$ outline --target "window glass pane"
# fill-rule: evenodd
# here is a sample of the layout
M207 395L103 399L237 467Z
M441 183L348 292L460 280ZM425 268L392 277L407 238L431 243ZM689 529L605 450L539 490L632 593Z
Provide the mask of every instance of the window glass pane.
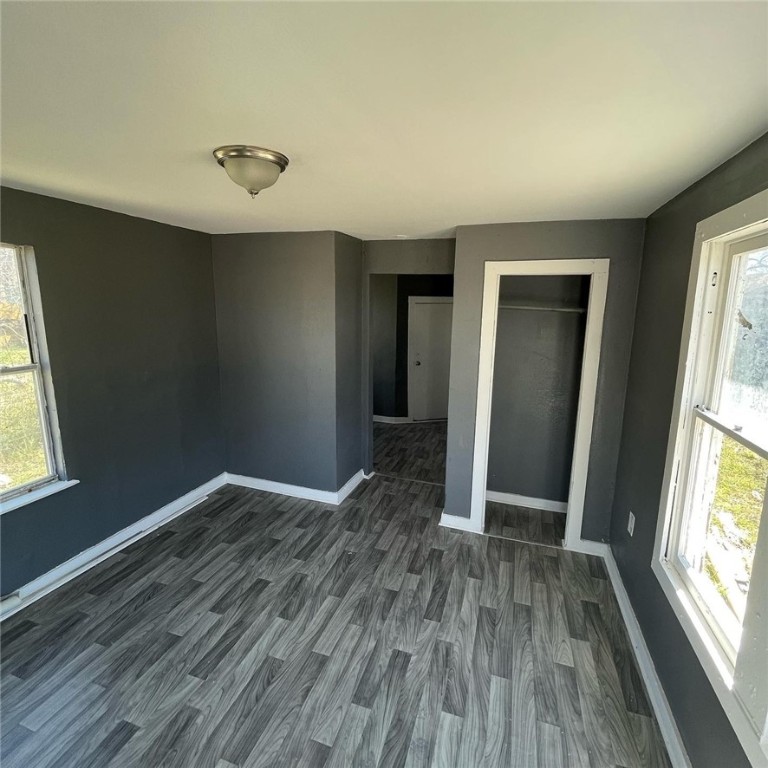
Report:
M18 373L6 373L0 376L0 492L4 492L49 475L47 463L44 436L38 403L36 375L32 370Z
M738 257L737 287L733 312L726 327L726 355L722 391L718 410L721 416L731 421L761 445L768 445L768 248Z
M736 650L738 647L745 610L768 476L768 461L730 437L707 425L702 427L702 440L695 492L683 552L703 599Z
M18 262L15 248L0 247L0 365L22 365L30 362L30 357L23 309L21 281L18 269Z

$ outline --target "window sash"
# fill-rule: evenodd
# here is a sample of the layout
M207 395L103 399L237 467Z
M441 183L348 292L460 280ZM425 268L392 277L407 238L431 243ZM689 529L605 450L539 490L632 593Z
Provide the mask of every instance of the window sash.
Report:
M710 249L701 262L707 266L701 270L696 313L691 330L695 337L689 394L684 403L683 430L684 437L677 466L677 477L673 487L672 511L664 558L673 569L684 586L697 612L716 642L721 661L733 675L739 652L733 642L733 621L721 610L717 599L708 600L709 587L686 559L684 552L686 537L693 520L697 480L696 475L701 459L702 425L706 424L764 458L768 459L768 448L763 437L736 429L717 413L730 346L728 319L733 315L740 286L740 267L749 254L764 247L768 241L768 233L759 233ZM759 537L756 550L768 549L768 542Z
M8 248L12 248L15 252L17 267L21 284L22 310L24 314L27 343L31 362L17 365L0 366L0 377L33 371L33 377L39 421L43 439L46 470L46 475L0 493L0 502L10 499L60 479L60 473L56 458L51 427L51 419L47 402L45 381L43 375L33 303L30 291L31 286L23 247L2 244Z
M723 436L727 436L756 454L768 459L768 452L721 422L716 416L699 408L694 408L692 413L691 444L687 452L686 479L677 509L678 523L673 530L667 559L685 585L695 607L716 640L722 653L721 659L733 674L738 656L738 641L743 631L743 625L727 610L712 584L698 572L697 563L688 560L685 552L691 548L687 537L691 535L704 539L700 520L695 518L703 513L696 503L700 502L702 477L697 473L706 471L707 460L703 457L708 454L713 437L707 441L704 434L706 425ZM766 494L764 494L763 511L765 515ZM758 547L764 547L765 543L758 539Z

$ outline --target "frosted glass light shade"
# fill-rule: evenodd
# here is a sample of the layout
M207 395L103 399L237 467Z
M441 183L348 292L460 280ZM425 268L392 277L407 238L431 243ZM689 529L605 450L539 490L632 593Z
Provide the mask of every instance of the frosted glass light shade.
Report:
M246 189L249 193L254 194L274 184L280 175L281 168L274 163L269 161L251 157L233 157L225 160L224 167L231 180Z
M276 151L249 145L227 145L215 149L213 154L219 164L223 166L232 181L246 189L253 197L262 190L274 184L282 171L287 167L289 160L285 155Z

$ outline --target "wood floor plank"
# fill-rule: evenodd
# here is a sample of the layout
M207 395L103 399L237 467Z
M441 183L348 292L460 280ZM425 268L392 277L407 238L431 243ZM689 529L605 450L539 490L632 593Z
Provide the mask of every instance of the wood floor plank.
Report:
M362 738L364 730L370 716L370 710L352 703L343 722L342 726L332 747L326 763L326 768L354 768L355 764L353 761Z
M346 671L351 657L363 631L361 627L350 625L347 632L333 652L309 693L299 713L295 726L286 737L282 745L280 753L274 764L275 768L291 768L299 763L310 744L310 738L316 728L320 725L319 719L326 716L323 705L338 687ZM328 749L330 745L321 745ZM333 601L339 598L328 598ZM320 745L319 740L313 743Z
M463 719L457 716L442 711L439 719L434 756L431 764L432 768L459 768L458 755L463 724Z
M502 677L510 678L514 673L512 656L510 652L512 645L515 628L514 576L514 563L501 561L499 572L499 586L498 609L495 614L498 620L498 626L496 627L493 654L492 674Z
M489 694L488 716L482 762L478 765L489 766L501 766L506 764L507 735L506 734L509 715L513 707L510 681L491 674Z
M589 746L590 759L594 766L614 766L617 762L614 755L604 704L590 644L584 641L573 641L574 664L586 739Z
M353 760L353 765L377 766L383 749L387 733L396 713L396 707L412 655L394 649L391 654L371 707L371 711Z
M522 767L537 764L536 718L538 699L538 691L535 686L534 667L534 644L532 636L531 619L532 609L526 605L514 604L514 630L511 645L512 666L511 687L511 695L512 708L508 723L506 755L509 765Z
M555 664L556 689L558 708L564 739L564 745L566 765L575 768L589 768L590 764L589 747L586 737L575 671L572 667Z
M562 581L559 558L551 558L545 565L545 580L549 619L550 623L549 638L552 646L552 662L573 666L573 658L568 630Z
M430 668L414 724L405 764L407 768L428 768L432 761L437 734L437 730L446 683L448 658L450 653L450 645L438 639L434 646L430 663Z
M490 696L491 673L494 650L496 645L497 621L497 611L481 606L478 610L472 657L472 668L470 674L459 755L459 765L477 765L483 760L488 723L488 711Z
M592 603L585 603L585 612L595 666L604 706L613 752L618 762L627 765L639 765L642 761L634 741L634 735L626 708L617 670L614 665L614 659L609 639L598 606Z
M539 768L566 768L567 764L564 760L563 745L563 734L561 729L557 726L538 721L536 725L537 731L537 741L538 763Z
M305 701L327 661L327 657L309 651L294 665L284 665L255 707L250 710L246 725L236 733L222 754L224 758L239 765L258 766L269 766L277 759L284 741Z

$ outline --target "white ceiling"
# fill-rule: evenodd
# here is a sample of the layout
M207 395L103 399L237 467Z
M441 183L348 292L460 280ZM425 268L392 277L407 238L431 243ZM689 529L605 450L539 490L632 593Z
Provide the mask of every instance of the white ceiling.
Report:
M366 238L450 235L457 224L510 221L644 216L768 129L768 3L346 3L2 2L2 181L8 185L210 232L335 229ZM277 184L252 201L217 165L210 151L226 143L251 143L279 150L292 162Z

